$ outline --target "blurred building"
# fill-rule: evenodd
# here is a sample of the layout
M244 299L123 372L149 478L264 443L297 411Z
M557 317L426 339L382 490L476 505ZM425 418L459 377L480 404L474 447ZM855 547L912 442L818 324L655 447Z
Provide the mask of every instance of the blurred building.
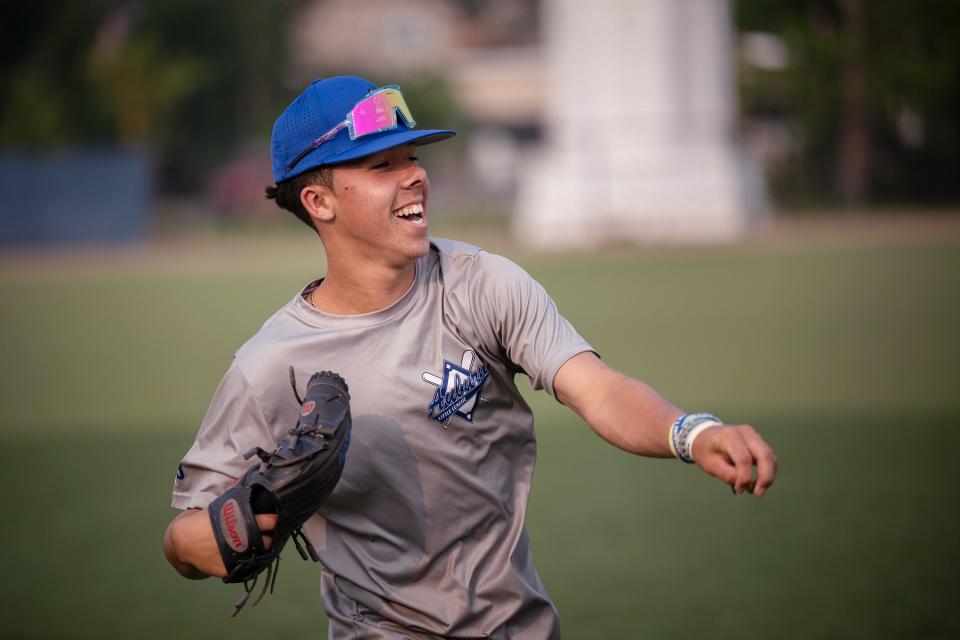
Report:
M534 44L537 40L536 20L538 4L537 0L366 0L360 3L349 0L313 0L296 14L292 23L290 55L296 75L311 79L317 71L336 69L390 76L432 73L454 78L457 65L480 51Z
M576 246L608 242L712 242L739 238L763 207L763 185L759 173L737 142L733 30L728 2L720 0L595 0L587 12L577 0L546 0L544 7L544 72L547 78L546 141L541 153L529 163L521 181L516 223L517 235L543 247Z
M338 69L353 73L372 72L387 76L412 70L423 72L441 72L450 59L458 53L457 18L454 6L445 0L365 0L359 3L352 0L318 0L307 5L296 17L291 28L291 58L296 68L312 78L315 70Z
M737 142L733 30L727 0L596 0L587 7L576 0L365 0L318 0L305 6L292 25L291 50L298 85L331 69L383 78L428 74L445 78L475 129L465 142L471 178L493 195L517 197L515 221L520 237L546 247L610 241L717 241L739 237L763 207L763 181Z

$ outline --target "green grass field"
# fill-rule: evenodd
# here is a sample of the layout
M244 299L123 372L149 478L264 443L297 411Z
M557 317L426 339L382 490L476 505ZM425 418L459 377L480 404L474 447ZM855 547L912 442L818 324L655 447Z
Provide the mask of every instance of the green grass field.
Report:
M560 609L565 638L951 638L960 635L958 511L960 428L960 237L956 233L930 238L763 243L704 250L616 250L549 256L502 249L544 283L560 307L609 363L654 385L681 406L756 425L779 453L782 476L766 498L734 497L727 487L678 462L637 459L607 445L547 395L528 393L536 412L540 454L528 521L537 566ZM1 314L0 441L4 459L3 579L0 583L0 638L324 638L325 630L317 568L287 553L274 596L234 620L227 617L238 586L181 580L164 562L160 535L174 513L168 505L173 475L233 351L323 266L307 233L182 241L98 257L86 254L0 255Z

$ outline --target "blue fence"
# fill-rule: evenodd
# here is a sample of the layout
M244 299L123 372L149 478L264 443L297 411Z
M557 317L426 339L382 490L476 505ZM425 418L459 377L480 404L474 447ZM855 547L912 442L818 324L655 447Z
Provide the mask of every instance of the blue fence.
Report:
M129 242L143 238L148 228L152 184L149 158L144 152L130 150L77 150L54 152L0 152L0 245L34 245L100 242Z

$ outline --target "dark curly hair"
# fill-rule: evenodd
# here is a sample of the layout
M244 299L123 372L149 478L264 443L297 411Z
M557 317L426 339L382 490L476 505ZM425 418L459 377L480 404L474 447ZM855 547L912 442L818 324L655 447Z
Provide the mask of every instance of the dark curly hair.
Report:
M267 199L274 200L278 206L293 213L299 219L316 232L317 230L310 216L304 207L300 199L300 194L305 187L318 184L333 190L333 172L331 167L319 167L274 185L265 186L265 194Z

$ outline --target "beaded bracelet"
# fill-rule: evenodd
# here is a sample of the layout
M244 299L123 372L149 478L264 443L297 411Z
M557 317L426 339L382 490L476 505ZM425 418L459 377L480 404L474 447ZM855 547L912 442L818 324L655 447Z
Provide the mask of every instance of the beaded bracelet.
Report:
M693 441L702 431L711 426L722 426L722 421L714 415L707 413L696 413L681 416L671 425L669 433L669 445L674 456L687 463L693 463L692 450Z

